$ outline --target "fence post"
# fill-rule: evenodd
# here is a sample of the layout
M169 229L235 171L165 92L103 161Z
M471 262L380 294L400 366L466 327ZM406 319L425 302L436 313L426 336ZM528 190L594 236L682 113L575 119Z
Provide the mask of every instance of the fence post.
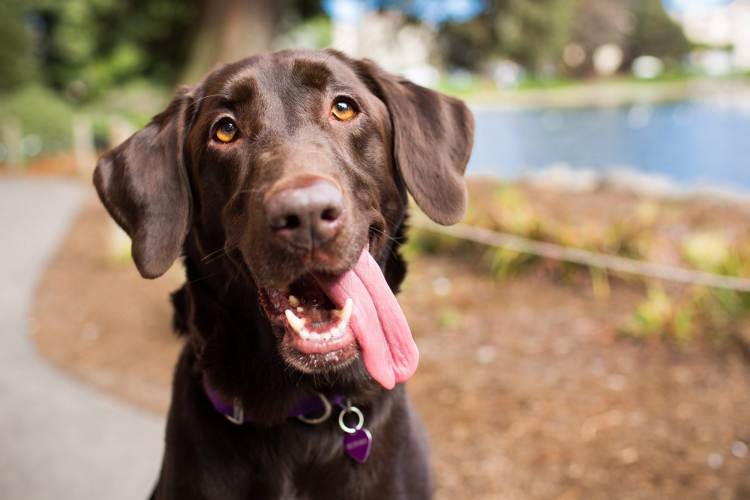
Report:
M121 117L114 115L108 119L109 128L108 145L110 147L115 147L123 142L135 132L133 125L128 121Z
M83 115L76 115L73 119L73 139L74 153L77 173L83 177L88 177L92 175L96 160L93 132L91 121L89 118Z
M22 144L22 133L20 125L18 121L14 119L7 119L2 126L2 142L7 149L6 164L13 170L19 170L23 167L24 163Z

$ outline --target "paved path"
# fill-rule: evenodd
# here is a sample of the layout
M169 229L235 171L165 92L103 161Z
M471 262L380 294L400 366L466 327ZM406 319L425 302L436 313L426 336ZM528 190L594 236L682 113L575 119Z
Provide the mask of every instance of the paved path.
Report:
M157 475L163 446L163 419L139 411L89 387L82 386L49 365L35 350L28 337L28 317L34 289L47 261L56 248L84 196L84 187L74 182L41 180L18 180L0 179L0 500L91 499L141 499L147 497Z

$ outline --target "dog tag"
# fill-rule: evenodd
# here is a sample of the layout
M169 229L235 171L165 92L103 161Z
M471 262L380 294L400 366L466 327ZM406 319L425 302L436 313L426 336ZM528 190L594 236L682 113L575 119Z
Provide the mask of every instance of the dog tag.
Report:
M343 439L343 442L346 453L355 460L360 463L364 463L367 459L370 453L372 444L372 436L368 429L362 428L351 434L346 434Z

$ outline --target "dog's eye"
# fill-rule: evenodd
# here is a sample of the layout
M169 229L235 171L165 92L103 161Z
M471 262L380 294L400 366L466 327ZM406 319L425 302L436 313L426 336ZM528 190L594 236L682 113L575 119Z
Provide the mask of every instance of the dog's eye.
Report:
M214 138L218 141L224 143L228 143L232 141L235 137L237 133L237 127L235 123L231 119L225 118L220 121L216 128L214 132Z
M337 98L333 103L331 110L331 113L337 121L348 121L356 116L357 112L354 106L350 101L343 98Z

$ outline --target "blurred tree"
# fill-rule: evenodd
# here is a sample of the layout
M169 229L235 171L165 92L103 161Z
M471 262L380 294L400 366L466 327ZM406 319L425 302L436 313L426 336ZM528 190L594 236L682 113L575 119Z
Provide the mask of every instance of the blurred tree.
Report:
M582 47L588 56L585 62L576 68L567 68L567 72L575 76L583 76L593 72L591 55L596 48L605 44L614 44L621 48L624 54L622 70L627 70L635 58L642 55L650 55L663 59L668 66L675 66L691 47L680 26L666 14L661 0L579 0L573 20L572 41Z
M489 10L467 21L461 22L450 21L443 24L440 29L440 34L438 38L439 48L442 57L449 67L455 67L475 70L481 67L482 63L491 56L498 53L497 33L494 28L494 16Z
M635 58L642 55L649 55L658 57L664 60L668 67L679 64L680 60L689 52L691 46L679 25L667 15L661 0L631 0L634 23L634 28L626 47L625 67L629 67Z
M291 25L322 12L320 0L65 0L3 0L0 4L0 63L4 69L0 77L0 90L8 90L37 76L52 87L65 91L72 97L94 96L106 89L133 79L146 78L153 82L171 84L180 79L193 81L216 64L270 49L272 41L283 23Z
M1 0L0 5L0 90L8 90L36 77L73 97L86 98L117 85L139 78L171 85L177 80L194 81L217 64L271 49L273 40L278 33L322 12L321 0L59 0ZM521 64L531 73L550 74L563 67L560 54L571 40L582 46L588 54L603 43L616 43L625 53L625 67L637 56L645 54L677 60L690 48L679 27L667 16L659 0L484 0L484 11L468 20L440 22L439 51L448 66L479 70L489 60L499 57L509 58ZM415 0L371 0L371 4L409 9ZM577 74L587 73L584 64Z
M536 0L532 2L525 0L487 0L483 13L467 21L444 23L440 28L441 50L448 65L462 67L474 70L480 69L482 63L494 57L506 57L520 64L533 73L547 73L555 71L563 49L570 37L571 19L575 10L575 0Z
M0 91L6 91L32 80L37 74L36 54L34 52L34 42L33 33L24 17L24 12L26 3L22 0L3 0L0 4L0 68Z
M578 0L575 13L572 20L571 42L577 44L584 52L584 59L576 66L564 66L563 72L571 76L587 76L594 73L592 55L596 48L606 44L613 44L619 47L623 48L627 45L627 41L633 30L635 21L628 2L621 0Z
M440 50L445 61L450 65L476 70L480 69L483 62L495 57L507 57L522 65L530 72L536 75L553 73L559 70L579 77L592 72L591 55L596 48L605 44L615 44L623 50L625 57L622 68L627 69L634 58L643 55L652 55L675 63L690 50L690 46L679 25L667 15L660 0L485 0L485 10L479 15L465 22L447 22L440 26ZM563 49L572 42L579 45L587 56L583 63L575 67L566 67L562 61Z
M202 14L197 36L194 41L190 58L182 78L185 82L194 82L214 66L219 63L231 62L256 53L268 50L276 33L281 15L282 4L276 0L204 0L201 8Z
M33 14L40 20L39 26L41 57L46 81L54 87L70 91L74 94L95 94L99 91L133 78L144 77L163 82L171 81L184 62L192 39L187 35L197 18L194 0L68 0L61 2L38 0Z
M570 37L572 17L575 11L575 0L507 0L506 6L496 20L498 39L502 53L535 74L547 75L556 73L563 49Z
M182 75L182 81L194 82L217 64L231 62L258 53L271 50L274 40L281 30L282 25L290 26L322 13L321 0L202 0L199 9L201 13L197 34L194 39L188 63Z

